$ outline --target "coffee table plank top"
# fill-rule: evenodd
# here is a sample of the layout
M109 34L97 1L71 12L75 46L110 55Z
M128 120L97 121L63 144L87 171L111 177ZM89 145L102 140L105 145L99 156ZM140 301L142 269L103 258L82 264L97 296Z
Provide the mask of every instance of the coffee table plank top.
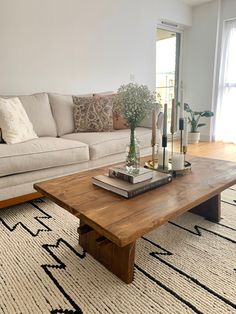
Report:
M189 210L221 192L236 183L236 163L225 161L205 158L191 157L192 171L187 175L173 179L171 183L137 196L128 200L118 195L93 185L90 177L107 172L108 167L97 169L62 177L40 183L34 184L35 189L52 200L56 203L81 219L103 235L119 246L124 246L134 241L146 233L152 230L173 218Z

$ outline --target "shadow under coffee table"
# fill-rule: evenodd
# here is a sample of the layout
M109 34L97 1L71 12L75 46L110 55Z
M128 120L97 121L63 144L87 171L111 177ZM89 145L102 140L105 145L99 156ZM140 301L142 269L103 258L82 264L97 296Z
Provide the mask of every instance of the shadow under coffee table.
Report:
M47 197L63 208L67 210L80 219L80 227L78 228L80 245L97 260L126 283L132 283L134 271L135 245L136 240L150 231L164 224L168 221L188 211L195 213L215 221L219 221L221 216L220 193L227 188L236 183L236 163L225 161L205 158L191 157L192 169L190 174L180 177L174 178L171 183L132 198L128 199L93 185L91 177L108 172L108 167L101 168L62 177L35 184L34 188L43 195Z

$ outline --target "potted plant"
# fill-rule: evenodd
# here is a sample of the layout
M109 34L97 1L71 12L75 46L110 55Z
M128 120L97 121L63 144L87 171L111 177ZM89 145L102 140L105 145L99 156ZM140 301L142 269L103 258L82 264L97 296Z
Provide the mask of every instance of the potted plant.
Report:
M136 128L150 111L155 107L155 99L154 94L149 90L147 86L143 85L139 85L135 83L130 83L126 85L121 85L117 92L114 102L113 111L116 112L124 117L130 129L130 142L127 151L126 163L126 167L127 171L132 172L137 172L138 170L140 160L139 151L139 147L135 135L135 130Z
M200 132L198 131L198 127L199 128L206 125L206 123L200 123L200 119L203 117L209 118L213 116L214 114L213 112L209 111L193 111L187 103L184 104L184 109L188 114L188 121L191 126L191 129L189 133L188 139L188 143L192 143L194 144L199 142L200 136Z

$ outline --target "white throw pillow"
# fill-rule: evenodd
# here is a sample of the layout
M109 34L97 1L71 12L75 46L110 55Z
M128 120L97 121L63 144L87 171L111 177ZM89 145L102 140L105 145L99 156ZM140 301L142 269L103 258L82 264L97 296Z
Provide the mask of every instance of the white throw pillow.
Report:
M21 102L18 97L12 98L4 99L6 98L0 98L0 127L2 131L2 136L7 144L13 144L18 143L37 138L37 136L33 129L32 123L31 123Z

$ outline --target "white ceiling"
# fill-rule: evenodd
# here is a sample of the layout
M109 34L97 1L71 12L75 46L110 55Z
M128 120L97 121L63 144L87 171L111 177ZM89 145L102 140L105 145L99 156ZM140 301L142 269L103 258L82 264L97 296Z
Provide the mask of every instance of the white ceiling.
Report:
M208 2L213 1L211 0L180 0L183 2L191 6L195 6Z

